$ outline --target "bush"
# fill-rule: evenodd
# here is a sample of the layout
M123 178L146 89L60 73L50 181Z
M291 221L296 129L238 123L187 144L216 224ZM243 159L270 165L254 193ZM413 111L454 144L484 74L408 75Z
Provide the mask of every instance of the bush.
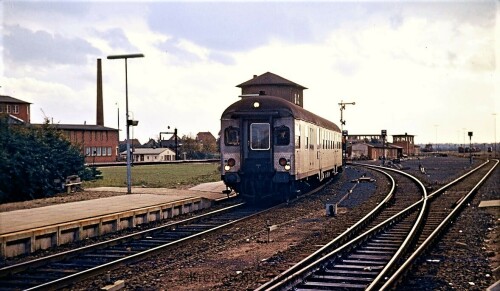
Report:
M73 146L63 135L47 122L42 125L25 126L21 125L9 125L7 116L0 116L0 202L20 201L45 197L53 195L61 190L60 186L67 176L83 173L84 169L84 158L79 149Z

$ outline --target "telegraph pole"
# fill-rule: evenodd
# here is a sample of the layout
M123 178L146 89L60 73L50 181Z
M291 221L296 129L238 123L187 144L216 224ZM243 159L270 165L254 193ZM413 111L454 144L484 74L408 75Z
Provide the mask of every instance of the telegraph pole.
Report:
M342 99L340 103L337 104L340 106L341 119L340 117L341 129L342 135L344 139L344 141L342 145L342 163L343 167L345 166L345 162L347 150L347 142L348 136L347 132L348 131L344 132L343 127L344 126L346 121L343 118L343 111L345 110L345 106L348 105L355 105L355 102L351 102L349 103L345 102L344 103Z

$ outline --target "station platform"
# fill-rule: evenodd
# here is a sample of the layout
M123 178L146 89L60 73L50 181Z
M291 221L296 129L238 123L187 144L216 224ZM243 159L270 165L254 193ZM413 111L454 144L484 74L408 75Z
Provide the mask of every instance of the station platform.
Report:
M213 182L199 185L187 190L156 188L132 188L132 194L127 194L127 187L111 187L87 188L86 191L100 191L123 192L123 195L53 205L42 207L10 211L0 213L0 257L9 257L32 252L49 247L104 234L139 225L210 207L214 201L226 198L227 194L221 194L225 187L222 182Z

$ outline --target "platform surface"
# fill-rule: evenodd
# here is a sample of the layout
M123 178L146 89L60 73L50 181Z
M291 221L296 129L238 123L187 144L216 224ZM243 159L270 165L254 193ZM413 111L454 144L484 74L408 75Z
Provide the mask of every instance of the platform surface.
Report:
M207 185L201 184L189 190L170 189L160 188L132 188L132 194L127 194L127 187L104 187L89 189L88 190L123 192L123 195L54 205L42 207L4 212L0 212L0 235L3 234L51 225L100 216L141 208L172 202L189 198L201 197L214 200L226 197L226 195L221 193L225 188L222 182L214 182Z

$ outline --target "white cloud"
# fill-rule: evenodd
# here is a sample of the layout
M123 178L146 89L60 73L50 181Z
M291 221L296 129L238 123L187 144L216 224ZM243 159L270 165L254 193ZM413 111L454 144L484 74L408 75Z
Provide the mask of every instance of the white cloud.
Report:
M356 105L347 107L344 115L350 133L371 133L386 129L392 134L408 132L417 135L417 142L434 142L436 126L442 141L455 142L463 128L477 132L474 136L479 141L490 141L493 130L492 112L498 111L498 76L496 72L496 53L500 51L495 39L499 29L486 13L486 20L469 11L482 12L491 7L483 3L445 4L434 5L408 4L391 5L384 3L325 3L314 5L294 3L283 16L279 8L288 3L272 3L262 16L275 17L259 23L236 15L224 18L224 5L218 5L214 11L203 11L203 23L197 16L205 5L174 3L157 3L153 6L134 3L93 2L59 6L59 2L21 3L4 3L6 25L16 25L32 32L41 31L62 41L82 39L97 51L70 51L70 56L83 60L78 66L51 61L40 65L29 63L22 66L17 62L8 63L8 77L2 85L1 93L32 102L33 122L39 122L39 108L63 123L95 122L95 86L96 58L103 58L105 125L116 127L118 106L123 130L125 110L125 76L123 60L107 60L106 55L142 52L146 58L128 60L129 98L130 110L139 123L133 134L143 142L165 130L167 125L178 128L181 134L195 134L200 131L218 132L220 115L226 106L237 100L241 89L234 87L257 74L272 72L309 88L305 93L305 108L339 124L340 115L337 103L341 101L356 101ZM244 7L254 12L263 12L259 7L247 3ZM238 8L237 3L232 3L229 12Z

